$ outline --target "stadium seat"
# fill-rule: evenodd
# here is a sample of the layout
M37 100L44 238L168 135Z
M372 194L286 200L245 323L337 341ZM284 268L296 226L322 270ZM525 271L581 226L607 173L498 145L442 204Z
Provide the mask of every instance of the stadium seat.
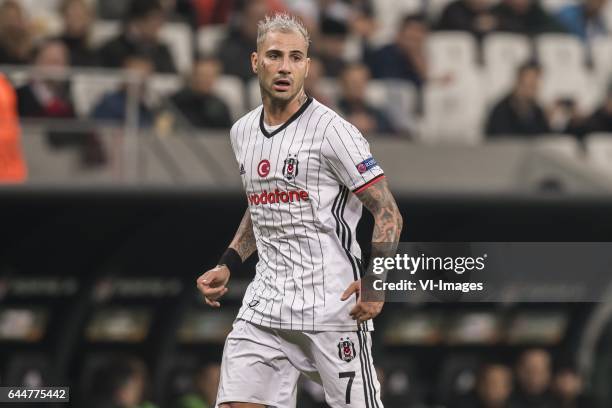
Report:
M227 35L227 26L220 24L218 25L204 26L199 29L197 33L197 47L200 55L206 56L215 55L220 44Z
M75 74L71 90L73 99L78 116L87 117L91 112L95 106L106 93L114 91L118 89L123 81L119 74L114 75L108 74Z
M515 80L518 67L530 59L532 52L531 45L528 37L519 34L503 33L495 33L487 36L483 42L483 55L487 78L486 96L489 103L494 103L510 91Z
M243 83L241 79L237 77L226 75L219 77L215 86L215 94L223 100L228 105L233 120L239 119L246 111L244 100L245 100L245 92Z
M121 26L119 22L111 21L99 21L94 22L90 37L91 45L94 47L98 47L102 45L109 40L119 34L121 30Z
M186 23L166 23L160 33L160 40L164 42L168 47L173 57L178 72L183 73L187 73L191 71L193 64L193 37L191 29Z
M453 2L455 0L430 0L426 2L427 6L426 12L429 17L430 21L436 22L438 21L447 5Z
M461 32L435 32L428 37L427 44L427 57L431 72L432 77L445 75L451 73L462 73L466 71L474 70L477 64L477 48L475 40L470 34Z
M590 43L591 54L594 73L601 86L607 87L612 75L612 36L608 36L606 37L595 37Z
M585 139L585 145L588 162L599 168L612 173L612 133L591 133Z
M416 119L415 118L416 109L418 102L418 95L416 89L410 82L398 80L371 80L366 91L366 99L371 105L383 110L397 129L410 132L414 131Z
M585 61L586 54L585 49L580 40L574 36L563 34L544 34L537 37L535 41L536 49L539 59L545 69L551 72L560 72L564 73L572 71L576 71L584 68L586 60Z
M542 7L548 12L552 14L556 14L564 7L578 3L578 0L540 0Z
M482 141L483 126L485 111L485 102L482 87L482 83L476 74L462 76L461 80L456 80L449 84L437 83L431 83L426 86L424 92L424 107L425 115L421 131L424 142L476 143Z
M164 99L170 97L177 92L184 86L184 82L181 76L169 74L158 74L153 76L149 82L153 100L154 103L158 103Z
M378 25L378 29L371 40L371 44L375 46L380 46L392 42L403 17L407 15L421 12L423 0L404 0L400 2L393 0L378 0L373 2L374 12Z
M542 104L547 107L559 100L566 99L570 99L574 100L580 113L585 114L590 114L598 105L605 89L598 89L596 79L583 68L573 71L572 70L562 73L546 68L543 73L539 95L539 99Z
M4 377L5 381L4 385L18 385L27 386L33 388L54 385L58 379L53 365L51 359L47 356L40 353L16 353L7 361L6 369Z

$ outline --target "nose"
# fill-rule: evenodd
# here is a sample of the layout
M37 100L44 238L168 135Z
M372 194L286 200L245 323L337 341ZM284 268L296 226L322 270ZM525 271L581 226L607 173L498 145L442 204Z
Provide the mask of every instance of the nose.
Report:
M284 57L281 65L279 68L279 73L288 74L292 73L291 72L290 61L289 57Z

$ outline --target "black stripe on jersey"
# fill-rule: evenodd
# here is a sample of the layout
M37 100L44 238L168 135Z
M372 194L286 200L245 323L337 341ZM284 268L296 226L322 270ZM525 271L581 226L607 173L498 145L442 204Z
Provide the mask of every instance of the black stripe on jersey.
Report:
M366 408L370 408L369 400L368 395L368 383L366 380L366 371L364 365L364 358L365 358L363 342L361 336L361 332L358 331L357 333L359 344L359 357L361 368L362 383L364 394L364 399Z
M349 190L344 186L339 186L339 192L332 207L332 213L336 221L336 232L341 242L342 246L351 265L353 272L354 281L359 280L359 276L357 262L351 253L349 248L350 248L352 237L349 226L343 218L348 198ZM357 324L358 330L367 330L367 326L366 322L361 324Z
M370 395L370 399L372 407L380 408L376 398L376 389L373 382L371 369L372 369L370 362L368 347L367 342L367 333L363 332L358 332L358 336L361 336L363 343L363 349L365 357L365 374L367 381L367 386L369 390Z
M261 131L265 137L270 138L275 135L279 133L285 129L294 121L303 114L305 110L309 107L313 100L313 97L308 97L306 101L302 105L299 110L292 115L282 126L270 133L265 129L264 120L264 109L262 109L260 116L260 120L259 124Z

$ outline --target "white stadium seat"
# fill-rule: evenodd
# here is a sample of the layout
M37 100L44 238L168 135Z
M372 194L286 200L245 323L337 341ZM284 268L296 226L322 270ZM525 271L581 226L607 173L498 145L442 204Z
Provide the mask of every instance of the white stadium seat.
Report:
M219 77L215 85L215 94L227 104L233 120L236 121L247 111L244 103L245 95L244 86L242 80L239 78L232 76L225 75Z
M429 0L426 2L427 6L427 14L431 21L437 22L447 5L453 2L455 0Z
M228 30L226 25L219 24L221 25L216 25L204 26L197 31L197 45L198 51L201 55L206 56L214 55L217 51L220 44L225 38Z
M461 73L467 71L473 71L477 64L477 47L473 36L467 33L459 32L435 32L428 37L427 44L427 57L432 76L434 77L451 73Z
M552 14L556 14L563 8L569 5L574 5L578 3L578 0L540 0L543 8L547 11Z
M568 71L564 73L559 73L546 68L543 72L540 88L539 99L543 105L548 106L561 99L572 99L577 103L577 107L581 113L586 114L590 113L598 104L601 98L602 90L597 88L597 82L594 77L587 72L585 68L575 71Z
M157 104L162 100L170 97L180 90L185 84L181 76L170 74L159 74L153 76L149 82L152 100L150 102Z
M562 73L579 70L585 66L586 51L581 41L574 36L563 34L544 34L537 37L536 42L536 48L537 54L541 63L545 69Z
M477 75L465 75L458 81L454 81L450 84L430 83L425 86L424 95L424 107L425 115L422 130L423 141L428 142L474 143L482 141L483 125L485 117L485 107L482 83Z
M113 21L104 21L100 20L95 22L93 26L90 38L90 41L93 47L99 47L112 38L116 36L120 33L121 29L120 23Z
M193 64L193 38L191 29L186 23L166 23L163 27L160 33L160 41L164 42L168 47L179 73L187 73L191 71Z
M612 36L600 37L602 36L592 39L589 45L590 46L594 72L597 77L597 79L603 87L607 87L612 75Z
M531 45L528 37L519 34L503 33L489 34L484 40L483 45L483 53L488 85L486 91L487 100L489 104L497 102L503 96L510 91L515 81L518 68L531 58L532 52Z
M378 26L378 28L371 41L372 45L380 46L389 43L393 41L401 22L402 18L407 15L418 13L422 11L423 0L405 0L401 1L393 0L377 0L373 2L374 12Z
M587 156L587 160L593 165L601 169L603 169L612 173L612 133L595 133L587 135L585 139L585 144Z
M122 79L120 75L80 74L75 74L71 89L76 111L79 116L84 117L89 116L96 105L105 94L119 89Z

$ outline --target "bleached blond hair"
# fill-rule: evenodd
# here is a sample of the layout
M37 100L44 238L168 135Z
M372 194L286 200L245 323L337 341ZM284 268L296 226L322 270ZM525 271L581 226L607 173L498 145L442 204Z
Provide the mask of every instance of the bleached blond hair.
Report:
M257 42L257 48L259 49L261 45L265 40L266 36L269 32L280 32L287 33L294 32L302 35L306 43L306 47L308 48L310 44L310 37L307 30L301 21L294 16L286 13L275 13L277 14L267 16L258 23Z

